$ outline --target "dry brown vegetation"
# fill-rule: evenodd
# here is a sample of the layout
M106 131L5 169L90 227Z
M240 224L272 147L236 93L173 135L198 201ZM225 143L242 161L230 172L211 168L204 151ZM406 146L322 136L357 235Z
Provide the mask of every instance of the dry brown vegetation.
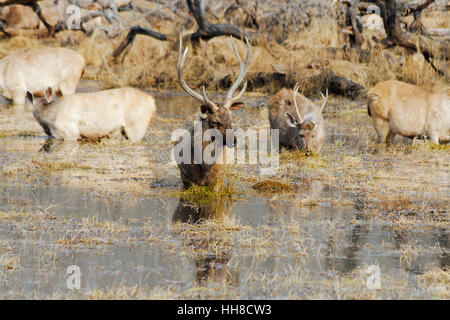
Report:
M422 141L397 138L393 147L386 148L375 143L375 135L363 100L345 100L332 96L325 110L326 142L320 155L308 156L299 151L281 153L277 177L260 177L257 165L233 165L226 175L226 187L218 197L205 189L182 191L178 168L170 162L171 132L198 119L198 105L185 96L161 89L176 89L176 44L139 36L122 64L112 63L111 54L123 38L109 39L100 33L90 37L74 32L60 32L55 39L29 37L28 33L0 41L0 56L29 47L64 45L82 53L89 65L79 90L129 85L150 89L157 98L158 113L142 142L132 143L120 137L94 142L54 142L49 153L42 151L46 141L42 130L32 116L0 103L0 298L163 299L259 299L397 299L426 298L449 299L450 154L448 145L435 146ZM313 20L309 27L289 36L284 43L266 42L254 47L250 72L282 71L299 81L320 72L307 66L327 59L331 70L367 87L383 80L396 78L449 93L448 82L436 75L424 61L406 54L404 49L389 49L391 56L408 56L401 65L393 66L385 57L386 50L370 41L363 48L373 47L369 62L360 63L358 57L346 57L341 50L334 53L326 48L340 48L344 40L335 20ZM236 62L228 39L218 38L199 45L187 60L186 79L194 88L205 84L214 90L224 76L236 69ZM246 106L234 115L234 128L268 129L267 103L276 87L268 85L244 98ZM81 291L70 291L65 286L67 265L80 264L83 274ZM178 204L184 204L190 209L210 213L211 219L202 218L194 224L184 222L176 216ZM380 265L382 273L382 289L374 290L367 288L365 271L370 264ZM423 22L430 27L448 27L448 17L426 11ZM168 22L160 25L159 32L174 32L174 26ZM241 55L246 47L239 43Z
M343 77L348 78L368 88L381 81L394 78L440 91L449 91L448 82L437 75L421 55L413 54L402 48L383 49L382 45L371 40L373 32L365 28L364 35L366 40L361 49L371 49L371 55L364 58L365 62L360 62L359 54L341 50L347 36L342 32L335 19L326 16L312 20L310 25L290 33L282 44L273 41L263 40L253 48L253 55L249 73L259 72L266 73L279 72L286 75L288 79L294 79L302 84L300 91L315 95L323 87L319 84L313 85L306 79L321 72L310 67L320 65L319 61L326 61L327 67ZM123 36L111 39L100 31L89 37L80 32L63 31L57 34L55 39L38 39L24 35L19 35L7 40L1 40L0 58L17 50L45 46L64 46L74 49L84 56L88 65L85 78L99 80L107 87L115 87L129 85L144 88L167 89L178 89L175 69L177 53L177 43L160 41L152 38L138 35L123 63L115 64L112 59L112 53L122 40ZM236 69L235 57L228 39L220 37L206 42L202 42L194 48L194 56L188 59L186 67L186 79L195 89L204 85L213 89L220 88L219 81ZM425 12L423 20L428 28L447 27L449 19L448 12L435 12L430 10ZM169 34L175 34L179 27L175 19L161 24L157 31ZM268 84L263 87L261 91L273 93L280 88ZM152 27L146 19L136 21L137 25ZM239 43L241 54L245 53L245 43ZM193 32L187 29L184 33ZM389 53L389 59L384 55Z

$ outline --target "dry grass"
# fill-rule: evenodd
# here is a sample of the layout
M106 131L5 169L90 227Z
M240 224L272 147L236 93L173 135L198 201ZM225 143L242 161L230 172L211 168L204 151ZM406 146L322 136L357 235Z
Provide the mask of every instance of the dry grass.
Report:
M0 284L0 298L107 299L299 299L373 299L448 298L448 255L450 146L435 146L425 142L396 138L394 147L377 146L364 101L349 101L331 97L325 111L326 142L320 155L307 155L299 151L281 153L279 170L276 177L261 176L256 165L234 165L227 174L225 186L218 194L203 188L193 188L183 191L177 166L170 164L170 136L173 131L198 119L198 104L169 92L165 98L158 97L158 115L141 143L131 143L119 138L105 139L98 143L61 143L51 153L39 152L44 142L43 133L31 114L0 106ZM340 46L335 23L328 20L326 29L316 22L297 37L291 35L283 46L271 43L255 48L251 71L271 72L274 64L284 64L292 76L312 75L316 72L306 67L313 58L328 59L335 72L368 86L391 77L405 77L436 89L445 87L443 80L425 70L420 79L412 72L418 66L412 63L389 72L381 47L374 48L370 62L361 64L331 54L323 48ZM90 39L80 36L69 46L83 53L90 65L85 77L104 81L95 85L107 87L128 84L148 88L177 88L175 73L176 47L140 36L122 65L113 65L108 56L121 39L104 42L99 35ZM211 83L236 70L237 65L227 39L214 39L197 47L198 56L187 58L188 81L195 86ZM270 97L250 94L245 107L234 115L234 127L248 129L269 128L265 105ZM193 210L217 209L214 215L195 224L176 222L174 215L180 200L190 202ZM82 290L69 292L65 286L66 267L78 263L83 271ZM1 43L0 55L28 46L55 44L23 37ZM365 271L370 264L380 265L382 273L382 289L367 289ZM52 187L68 198L58 203L45 187ZM81 212L64 201L77 197ZM154 200L135 213L134 209L149 200ZM238 44L240 52L245 53L244 45Z
M305 79L319 72L308 67L311 62L319 59L328 61L331 69L341 76L348 78L366 87L370 87L381 81L395 78L440 91L450 90L446 81L435 73L421 55L413 55L405 49L392 49L386 50L371 40L371 33L367 30L366 39L363 49L372 49L368 62L359 63L357 55L349 56L340 49L346 40L340 30L336 21L325 18L321 20L313 20L311 26L291 34L282 45L272 42L266 42L253 48L251 65L248 71L268 73L281 69L286 70L288 78L294 78L301 83L301 92L314 87L321 88L320 84L311 87L311 83L305 83ZM118 87L127 85L144 88L167 89L178 89L175 67L177 56L177 43L159 41L150 37L138 36L123 63L115 64L112 60L112 52L119 45L124 35L112 40L104 37L100 32L90 37L83 36L78 33L72 34L66 32L55 39L46 39L38 40L24 36L18 36L8 40L1 40L0 58L17 50L47 46L58 46L62 43L77 51L84 56L88 65L84 78L102 81L105 87ZM216 90L219 86L219 81L228 74L236 74L238 66L228 38L215 38L191 49L185 68L185 77L192 87L199 88L203 85ZM430 17L424 20L431 25L445 25L445 17L430 13ZM176 32L177 25L169 23L164 30L169 33ZM387 62L385 55L386 52L402 63ZM262 90L266 92L273 92L277 90L268 84ZM238 43L239 52L244 55L246 51L243 43Z

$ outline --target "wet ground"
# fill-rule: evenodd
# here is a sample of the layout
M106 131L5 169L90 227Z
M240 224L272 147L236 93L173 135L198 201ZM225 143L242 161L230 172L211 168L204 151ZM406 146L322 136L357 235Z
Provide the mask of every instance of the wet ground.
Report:
M50 149L43 148L47 139L31 115L0 104L0 298L203 298L284 299L289 298L446 299L450 298L450 243L449 226L450 186L449 147L434 147L424 142L397 138L395 147L387 149L378 146L363 103L333 99L326 108L327 139L321 156L306 157L297 152L282 151L277 179L260 176L258 167L253 165L233 165L227 175L227 183L233 187L232 198L187 199L182 193L178 169L170 161L170 137L173 130L188 125L198 117L196 103L179 92L156 93L158 114L143 142L131 143L121 138L106 139L100 142L53 143ZM249 96L243 110L234 114L235 127L268 129L267 107L268 96ZM72 264L81 270L80 289L69 289L67 269ZM263 182L283 184L284 190L258 191L251 187ZM81 91L96 89L89 83L85 83Z

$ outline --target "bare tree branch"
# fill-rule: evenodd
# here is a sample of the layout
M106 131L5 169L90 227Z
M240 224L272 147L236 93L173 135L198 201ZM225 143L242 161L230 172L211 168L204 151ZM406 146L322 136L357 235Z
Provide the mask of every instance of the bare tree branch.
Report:
M450 46L448 41L440 41L428 38L424 36L412 34L408 32L403 31L400 24L400 16L399 12L402 12L398 3L397 0L376 0L377 5L380 7L382 17L384 22L384 26L389 39L393 44L414 50L423 54L425 58L435 70L437 72L441 75L446 75L446 72L437 68L433 62L434 59L441 59L450 60ZM424 7L426 1L420 5L415 8Z
M199 41L200 39L204 40L208 40L214 37L221 36L231 36L241 40L243 40L248 34L236 26L229 24L214 24L209 22L206 17L206 11L205 0L187 0L188 9L193 17L194 17L198 27L197 31L184 37L183 40ZM126 38L113 53L113 58L116 60L124 51L128 52L127 48L132 45L136 35L138 34L152 37L162 41L173 41L177 39L177 35L167 35L159 33L144 27L134 26L130 30ZM122 60L123 62L126 52Z

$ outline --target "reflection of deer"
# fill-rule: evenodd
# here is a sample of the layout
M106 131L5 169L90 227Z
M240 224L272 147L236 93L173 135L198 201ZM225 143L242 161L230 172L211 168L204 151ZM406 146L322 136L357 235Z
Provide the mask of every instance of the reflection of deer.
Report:
M175 223L177 222L186 223L198 223L204 220L212 220L223 221L225 218L230 216L230 213L228 209L227 203L219 200L215 201L208 202L204 204L196 204L186 200L182 198L180 198L178 205L171 220Z
M228 233L218 235L219 240L215 237L217 242L215 251L197 255L195 262L196 271L195 278L198 283L212 283L223 282L234 285L238 284L238 275L234 272L230 271L228 266L231 256L232 238ZM217 200L199 204L188 201L180 197L179 203L173 215L172 219L173 223L190 223L194 224L203 222L210 219L219 222L223 221L230 217L230 213L227 202ZM189 238L188 246L200 249L198 251L208 250L210 237L194 237Z

